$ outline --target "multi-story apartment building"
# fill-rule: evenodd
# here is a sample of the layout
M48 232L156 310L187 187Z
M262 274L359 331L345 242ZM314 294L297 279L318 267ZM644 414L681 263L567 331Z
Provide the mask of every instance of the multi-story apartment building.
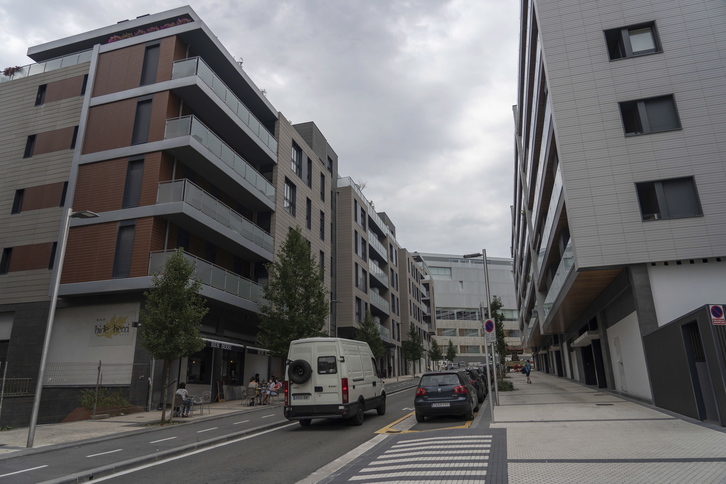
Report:
M618 392L701 419L726 422L725 354L726 332L722 316L726 295L726 143L726 28L726 4L707 0L677 1L608 1L522 0L518 95L515 116L516 145L512 243L515 285L522 329L540 370Z
M401 322L402 340L408 340L411 326L418 332L418 337L424 350L420 360L412 362L413 366L404 366L403 370L408 369L408 373L415 374L426 370L429 365L429 353L431 340L433 332L433 326L431 320L431 292L430 275L426 266L417 256L402 248L399 252L399 270L402 280L406 282L404 289L400 292L401 296L402 317Z
M263 349L255 347L261 289L266 277L266 266L290 229L299 225L323 267L326 287L332 288L332 227L337 157L314 123L293 126L276 110L193 10L186 7L137 18L30 48L27 55L37 63L9 72L0 83L0 168L4 176L0 189L0 217L4 229L0 235L0 361L7 362L7 379L21 391L3 401L3 425L27 425L39 363L46 327L53 276L58 270L56 248L64 239L64 224L71 221L48 359L39 421L59 419L77 406L80 388L96 385L100 360L104 385L117 387L133 404L145 404L150 392L158 399L161 364L155 366L137 338L140 307L152 276L172 250L183 246L203 283L202 293L210 310L202 323L206 349L175 364L171 380L186 380L194 393L233 391L255 372L265 376L276 368ZM90 210L99 216L88 219L66 218L70 208L75 212Z
M379 325L380 333L388 351L380 365L387 374L400 375L402 358L401 349L402 316L400 283L407 281L402 274L399 279L399 255L400 247L396 239L396 228L385 214L379 214L367 199L358 185L348 177L337 179L336 207L336 292L332 303L333 313L331 335L354 339L356 329L368 311Z
M456 361L472 364L485 362L484 335L482 325L482 306L486 315L486 300L487 288L482 258L465 258L460 255L420 253L417 255L426 263L435 287L436 300L435 311L435 338L445 355L450 340L458 353ZM487 257L488 263L489 292L501 299L503 306L499 311L505 318L503 323L509 356L516 352L519 356L522 350L522 342L517 315L516 300L512 275L513 259Z

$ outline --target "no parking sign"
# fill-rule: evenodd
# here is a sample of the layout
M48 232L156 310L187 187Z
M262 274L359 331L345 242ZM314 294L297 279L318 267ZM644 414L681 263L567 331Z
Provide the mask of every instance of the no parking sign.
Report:
M711 319L713 325L726 325L726 318L724 314L724 307L721 305L709 305L709 312Z

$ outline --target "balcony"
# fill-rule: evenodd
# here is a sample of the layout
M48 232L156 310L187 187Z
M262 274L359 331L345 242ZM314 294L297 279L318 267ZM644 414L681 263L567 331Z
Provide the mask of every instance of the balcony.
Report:
M542 266L549 241L552 229L554 225L560 198L562 193L563 184L560 166L558 165L556 172L548 210L542 232L542 236L540 240L540 246L538 256L538 270L541 275L542 272Z
M559 295L574 263L572 244L572 240L570 240L565 249L564 254L553 279L545 299L544 306L544 317L546 319Z
M184 202L238 234L242 237L272 254L274 247L273 237L232 209L187 179L159 183L156 203L160 204L176 202Z
M370 291L369 294L371 305L378 309L382 311L387 315L390 313L390 306L388 301L377 293L373 291Z
M389 329L382 325L379 325L379 332L381 336L381 339L385 342L392 342L391 335L391 333Z
M242 157L233 150L194 116L186 116L167 120L164 135L165 140L189 136L197 141L227 167L231 169L249 183L258 196L263 197L274 204L275 198L275 188L267 179ZM201 173L206 173L206 170L198 169Z
M371 275L376 280L386 289L390 288L389 287L389 278L385 272L376 265L373 261L369 259L369 271Z
M278 144L275 138L238 98L199 56L174 62L172 70L172 79L179 79L196 76L214 92L219 98L252 133L257 139L273 153L277 153Z
M88 50L81 52L75 53L54 59L49 60L45 62L23 66L9 76L0 76L0 83L6 82L48 72L59 69L72 66L86 62L90 62L92 55L92 50Z
M377 236L372 232L368 230L368 238L369 246L374 249L375 252L381 257L383 261L388 261L388 252L381 242L379 241Z
M370 219L372 219L375 224L371 227L378 230L383 237L393 236L387 226L383 222L376 212L374 208L363 194L358 185L349 177L338 178L337 185L338 187L351 186L361 200L365 201L366 205L366 210Z
M218 290L229 295L259 304L264 302L262 286L255 282L195 256L185 253L184 255L186 259L195 264L195 274L201 281L203 286L207 286ZM173 251L158 251L150 253L148 274L152 275L158 271L164 263L167 257L173 253Z

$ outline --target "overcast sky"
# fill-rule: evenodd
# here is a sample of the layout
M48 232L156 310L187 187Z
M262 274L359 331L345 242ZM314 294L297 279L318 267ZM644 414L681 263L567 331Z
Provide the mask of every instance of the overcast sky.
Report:
M258 87L265 90L272 105L294 123L314 121L339 156L339 173L365 185L364 193L379 211L385 211L396 226L398 242L410 251L456 254L476 252L485 247L489 256L509 257L513 174L513 125L512 106L516 101L519 1L513 0L202 0L190 4L234 58L243 58L243 67ZM184 1L12 0L0 0L0 68L32 63L26 55L28 47L108 25L148 13L154 13L184 5Z

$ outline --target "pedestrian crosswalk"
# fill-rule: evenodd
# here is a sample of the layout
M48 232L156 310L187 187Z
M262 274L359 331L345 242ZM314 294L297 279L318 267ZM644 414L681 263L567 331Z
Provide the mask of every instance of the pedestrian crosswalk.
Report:
M492 435L478 435L476 436L445 436L402 440L396 443L357 472L348 482L371 483L412 482L424 484L446 482L467 483L481 483L485 482L492 441Z

